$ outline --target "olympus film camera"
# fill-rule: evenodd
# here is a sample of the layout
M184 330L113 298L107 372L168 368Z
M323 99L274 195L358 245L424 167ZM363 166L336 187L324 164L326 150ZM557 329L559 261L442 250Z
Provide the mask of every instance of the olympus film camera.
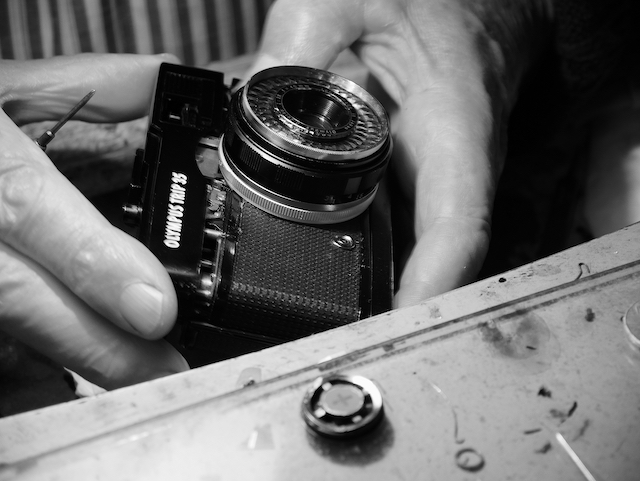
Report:
M387 203L380 183L391 153L388 118L380 103L358 85L331 72L301 67L277 67L260 72L234 94L221 73L165 63L159 72L145 148L137 152L128 200L124 207L125 221L137 227L137 237L158 257L170 274L178 295L179 319L169 338L193 365L226 358L350 323L390 309L393 295L391 229Z

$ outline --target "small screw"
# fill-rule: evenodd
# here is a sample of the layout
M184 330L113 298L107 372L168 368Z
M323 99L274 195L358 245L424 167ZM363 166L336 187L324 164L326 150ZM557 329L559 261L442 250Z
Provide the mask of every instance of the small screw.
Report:
M353 250L356 246L356 241L351 236L346 234L336 235L332 240L333 245L339 248L346 250Z

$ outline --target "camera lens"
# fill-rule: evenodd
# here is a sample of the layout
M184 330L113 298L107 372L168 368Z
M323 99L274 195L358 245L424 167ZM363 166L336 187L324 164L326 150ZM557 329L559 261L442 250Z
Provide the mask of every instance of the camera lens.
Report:
M257 73L232 99L229 109L229 119L222 143L220 167L226 181L243 198L271 214L293 221L315 224L335 223L353 218L365 210L372 201L391 154L388 117L378 101L355 83L330 72L303 67L277 67Z
M343 99L328 91L307 88L289 90L282 95L280 105L277 105L280 120L285 124L289 124L292 129L297 129L308 138L328 141L344 137L351 134L357 117L357 112Z

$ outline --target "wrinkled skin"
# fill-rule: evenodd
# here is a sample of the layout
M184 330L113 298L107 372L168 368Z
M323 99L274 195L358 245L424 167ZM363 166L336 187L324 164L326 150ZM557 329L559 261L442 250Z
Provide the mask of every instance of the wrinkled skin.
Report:
M0 328L107 390L187 369L187 363L161 337L172 328L177 312L177 301L171 281L164 267L142 244L111 225L58 171L46 154L15 125L40 120L57 120L91 89L96 89L96 94L75 119L105 122L129 120L146 114L160 62L175 61L174 57L118 55L80 55L33 61L0 61L0 173Z
M281 0L272 7L259 56L252 71L280 64L299 64L326 69L341 51L350 47L361 57L395 104L392 114L395 148L393 167L403 180L403 199L414 212L416 242L401 279L396 306L410 305L473 280L481 265L488 246L493 196L502 165L505 126L522 76L536 52L531 41L539 24L547 22L551 13L540 0ZM98 92L76 117L83 120L113 123L145 115L159 64L170 57L85 55L25 62L0 61L0 225L0 328L105 389L115 388L187 369L184 359L160 338L171 329L177 310L175 293L165 269L140 243L110 225L54 167L46 155L16 125L37 120L57 120L92 88Z
M399 307L411 305L474 280L482 264L489 245L492 205L504 155L506 121L514 102L521 77L535 55L537 27L548 23L552 11L542 0L278 0L271 9L261 46L261 52L251 72L282 64L297 64L326 69L343 49L353 48L395 104L392 114L395 148L393 167L401 178L404 201L415 207L414 221L416 242L402 275L395 303Z

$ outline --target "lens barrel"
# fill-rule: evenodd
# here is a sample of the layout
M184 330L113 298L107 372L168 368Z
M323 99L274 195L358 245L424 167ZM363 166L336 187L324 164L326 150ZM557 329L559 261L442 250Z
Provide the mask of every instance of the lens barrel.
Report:
M304 67L286 66L264 70L252 77L246 85L236 93L230 104L227 126L222 142L220 168L227 182L241 197L271 214L293 221L314 224L336 223L355 217L365 210L372 201L391 154L388 117L382 105L371 95L352 81L326 71Z

